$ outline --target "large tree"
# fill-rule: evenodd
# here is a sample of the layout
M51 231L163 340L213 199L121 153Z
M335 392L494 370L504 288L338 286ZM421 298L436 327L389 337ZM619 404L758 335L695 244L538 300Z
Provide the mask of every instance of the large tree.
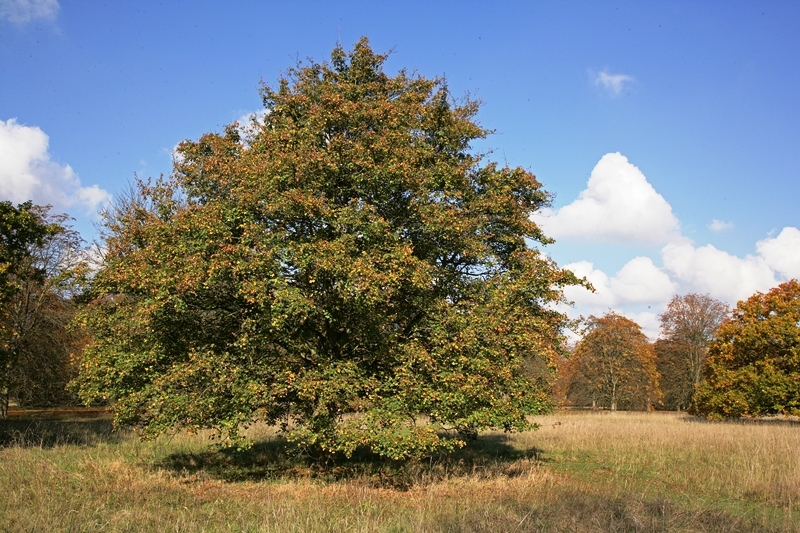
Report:
M796 279L782 284L766 293L757 293L744 301L740 301L731 317L720 326L716 339L710 347L705 373L705 381L699 386L694 399L693 411L710 418L750 417L777 414L800 415L800 284Z
M583 406L604 407L614 411L618 409L647 410L660 399L659 377L655 364L655 356L652 346L638 324L633 321L610 311L601 317L590 316L588 320L587 332L577 345L569 361L564 366L566 384L564 385L567 401L574 405Z
M349 455L362 446L387 457L402 458L462 445L465 437L485 428L524 429L530 426L526 416L546 409L548 398L524 372L526 358L541 358L550 364L561 351L566 317L553 309L563 299L562 288L580 281L527 244L550 242L528 216L550 200L533 175L520 168L498 167L470 149L471 142L488 134L474 120L479 105L472 100L453 101L444 82L401 71L393 78L382 71L386 56L375 54L363 38L349 54L337 46L329 62L300 65L262 93L266 113L243 129L237 124L180 145L173 175L155 183L141 185L107 214L107 254L93 284L94 300L82 316L94 339L84 354L82 374L77 383L84 400L113 400L117 424L139 426L147 436L178 428L217 428L235 440L240 424L255 420L282 424L288 438L305 449Z
M15 207L9 202L0 202L0 417L6 415L10 398L21 404L51 404L66 399L65 386L72 376L71 354L80 349L81 334L67 327L74 313L73 297L79 292L86 274L86 268L81 253L81 240L77 232L69 228L67 215L51 215L47 206L39 206L26 202Z
M666 309L660 316L661 324L661 337L655 345L657 367L661 377L661 389L663 393L663 405L670 409L685 409L689 407L693 396L703 377L703 370L709 346L714 339L718 328L730 311L726 304L707 295L693 294L673 296Z

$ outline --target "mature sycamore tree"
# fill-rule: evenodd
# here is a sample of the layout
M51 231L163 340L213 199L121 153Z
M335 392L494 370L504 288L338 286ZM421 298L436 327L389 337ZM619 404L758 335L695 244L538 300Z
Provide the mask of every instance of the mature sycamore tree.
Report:
M740 301L731 317L722 324L710 348L705 371L705 381L699 386L694 399L693 412L712 418L750 417L777 414L800 415L800 282L791 279L766 293L757 293L745 301Z
M241 424L256 420L281 424L289 440L312 452L351 454L359 447L396 459L457 447L482 428L529 429L526 417L548 407L547 396L524 371L527 358L540 358L550 363L561 352L566 316L554 310L565 286L581 282L527 244L550 242L528 216L550 200L533 175L520 168L499 167L470 150L470 143L490 133L475 122L478 102L453 100L444 82L401 71L393 78L382 71L386 56L374 54L365 38L349 54L337 46L329 62L300 65L262 93L267 114L244 129L235 124L182 145L171 177L139 186L106 216L107 254L94 280L93 300L81 317L93 335L76 385L85 401L113 401L117 424L141 427L145 436L179 428L216 428L235 440Z
M586 333L576 346L570 360L564 366L566 383L562 386L565 390L567 401L575 405L583 406L604 407L614 411L618 409L647 410L660 399L659 378L655 363L655 352L638 324L620 315L610 312L601 317L589 316Z
M675 295L669 303L665 312L660 315L661 325L661 338L655 343L656 363L661 379L661 389L663 393L663 406L669 409L685 409L689 407L693 396L703 377L703 370L709 346L714 339L718 328L730 311L726 304L707 295L693 294Z

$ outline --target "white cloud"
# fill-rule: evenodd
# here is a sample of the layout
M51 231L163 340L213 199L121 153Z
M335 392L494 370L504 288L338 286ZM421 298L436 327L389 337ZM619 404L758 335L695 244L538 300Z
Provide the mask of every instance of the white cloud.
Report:
M649 257L640 256L629 261L611 280L611 290L621 302L639 304L653 304L668 302L678 288L677 283L673 282L665 271L657 267Z
M579 287L569 287L564 290L566 298L576 304L573 308L561 308L572 318L591 315L600 316L611 310L629 318L639 324L645 334L652 339L658 338L660 328L659 313L665 309L669 301L678 289L678 284L671 280L665 271L655 266L649 257L636 257L624 265L612 278L597 268L590 262L584 260L564 266L580 277L586 277L595 289L594 293ZM579 339L573 332L570 336L571 341ZM634 311L644 306L648 306L646 311Z
M717 232L733 228L734 224L731 222L727 222L716 219L713 219L711 223L707 226L713 231Z
M800 229L786 226L778 236L758 241L756 254L738 257L710 245L698 246L685 237L679 237L661 248L661 257L664 267L660 268L648 257L636 257L630 260L612 277L585 260L568 264L564 267L589 280L595 288L594 294L580 287L570 287L565 290L565 296L575 303L575 311L571 315L601 314L610 309L637 321L651 338L657 334L657 315L649 311L637 314L634 310L646 305L654 311L662 311L673 295L694 292L710 295L731 305L758 292L764 292L791 278L800 278ZM646 325L642 320L650 321Z
M665 305L679 287L671 280L665 271L655 266L650 258L640 256L632 259L627 263L612 277L595 268L592 262L582 261L566 265L564 268L571 270L580 277L586 277L595 289L594 293L579 287L570 287L565 292L566 297L581 306L589 306L595 309L612 308L628 305L648 304L655 305Z
M69 165L61 165L51 160L48 152L49 138L41 129L18 124L14 118L7 121L0 120L0 199L19 203L29 200L41 205L50 204L57 211L63 211L76 206L88 214L94 214L102 204L111 200L111 195L96 185L86 187L82 186L79 178Z
M758 242L756 246L758 253L764 260L769 267L782 275L787 280L792 278L796 278L800 279L800 229L793 227L785 227L777 237L766 239Z
M593 285L594 293L582 287L572 286L565 288L564 294L568 300L574 302L577 308L583 308L589 306L593 308L610 308L614 303L615 299L614 295L610 292L610 280L609 276L599 269L595 269L593 263L586 260L564 265L564 268L573 272L580 278L585 278Z
M544 229L546 234L555 238L574 237L583 239L629 243L662 244L672 241L679 233L679 224L669 204L652 186L641 171L618 152L604 155L592 171L587 187L574 202L555 211L546 210L542 213L532 215L532 219Z
M57 0L0 0L0 19L6 19L15 24L25 24L36 19L51 20L55 19L60 8L59 4Z
M620 153L604 155L593 170L587 186L575 201L555 211L532 215L531 219L541 225L546 234L559 238L572 238L596 242L616 242L626 244L661 244L661 268L649 257L634 257L612 276L596 268L589 259L565 265L580 277L586 277L596 289L593 293L577 286L565 289L565 296L576 304L574 308L565 310L572 317L603 314L610 309L636 321L648 336L657 337L659 328L658 313L662 312L673 295L694 292L708 294L731 305L758 292L765 292L787 279L800 277L800 228L786 226L780 233L757 242L753 254L739 257L709 245L699 246L680 233L680 225L669 204L647 181L646 177ZM714 219L708 227L716 232L732 228L734 223Z
M610 74L606 69L595 75L594 84L603 87L606 91L615 96L619 95L625 87L627 83L635 81L633 77L625 74Z
M734 256L711 245L696 247L690 240L683 238L668 244L662 249L662 258L664 266L678 278L688 290L709 294L714 297L730 303L746 298L758 291L766 291L778 284L772 269L764 257L748 255L744 258Z
M661 330L661 323L659 317L660 313L666 309L666 302L663 307L657 312L648 311L635 313L622 313L623 315L637 323L641 328L643 333L653 341L654 341L660 336Z

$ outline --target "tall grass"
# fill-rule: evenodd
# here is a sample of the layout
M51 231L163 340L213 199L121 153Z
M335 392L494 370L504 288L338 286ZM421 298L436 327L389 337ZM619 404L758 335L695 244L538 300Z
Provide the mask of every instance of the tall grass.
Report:
M703 423L671 414L558 413L538 419L541 430L519 435L490 434L456 455L400 464L362 456L353 461L326 465L286 455L270 428L251 429L256 444L249 452L210 449L208 435L179 435L143 443L130 434L111 432L108 419L0 422L0 485L6 489L0 501L0 531L264 531L440 532L519 531L764 531L787 532L800 530L800 514L795 510L800 482L800 426L776 423L768 424Z
M708 504L721 500L762 504L775 509L800 510L800 421L779 419L735 422L710 422L676 413L579 412L566 412L540 419L543 430L518 437L522 446L533 444L551 450L550 458L565 470L594 481L601 480L616 487L631 487L651 493L666 493L688 500L700 499Z

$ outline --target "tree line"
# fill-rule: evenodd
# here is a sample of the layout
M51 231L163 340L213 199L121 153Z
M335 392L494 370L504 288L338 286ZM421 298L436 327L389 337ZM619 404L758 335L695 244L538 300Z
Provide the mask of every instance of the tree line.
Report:
M516 431L532 428L529 416L548 411L554 404L549 384L558 369L562 394L575 404L627 409L663 405L723 417L798 411L800 292L796 280L740 303L735 312L705 295L676 296L662 316L662 339L651 345L634 322L613 313L588 319L583 339L570 354L564 331L575 323L559 310L565 286L591 286L541 253L538 248L551 242L529 216L549 204L551 196L528 170L496 165L471 147L490 133L475 121L479 102L452 98L445 81L403 71L391 77L382 70L387 56L374 53L363 38L350 53L335 47L329 62L301 64L260 92L267 112L244 129L237 124L180 144L172 175L136 184L103 213L103 254L96 269L88 269L79 238L64 218L33 204L0 204L1 382L5 410L10 399L24 405L70 400L110 405L118 425L136 427L144 437L181 429L215 428L233 443L243 444L238 429L257 420L279 426L288 442L307 454L349 456L361 448L395 460L452 450L488 428Z
M569 405L609 409L648 410L654 408L678 410L690 408L696 391L703 379L703 370L710 346L716 337L716 331L731 312L726 304L707 295L688 294L674 296L660 317L661 327L660 337L652 344L634 321L612 312L598 318L593 316L588 319L585 335L576 345L571 357L561 362L558 387L563 401Z
M782 284L766 293L757 293L730 310L726 304L707 295L693 294L674 296L660 317L661 329L659 338L651 344L634 321L613 312L587 319L585 333L572 350L571 357L560 361L555 393L560 402L567 405L611 409L648 410L653 408L689 411L710 418L725 418L800 413L800 284L794 280Z

